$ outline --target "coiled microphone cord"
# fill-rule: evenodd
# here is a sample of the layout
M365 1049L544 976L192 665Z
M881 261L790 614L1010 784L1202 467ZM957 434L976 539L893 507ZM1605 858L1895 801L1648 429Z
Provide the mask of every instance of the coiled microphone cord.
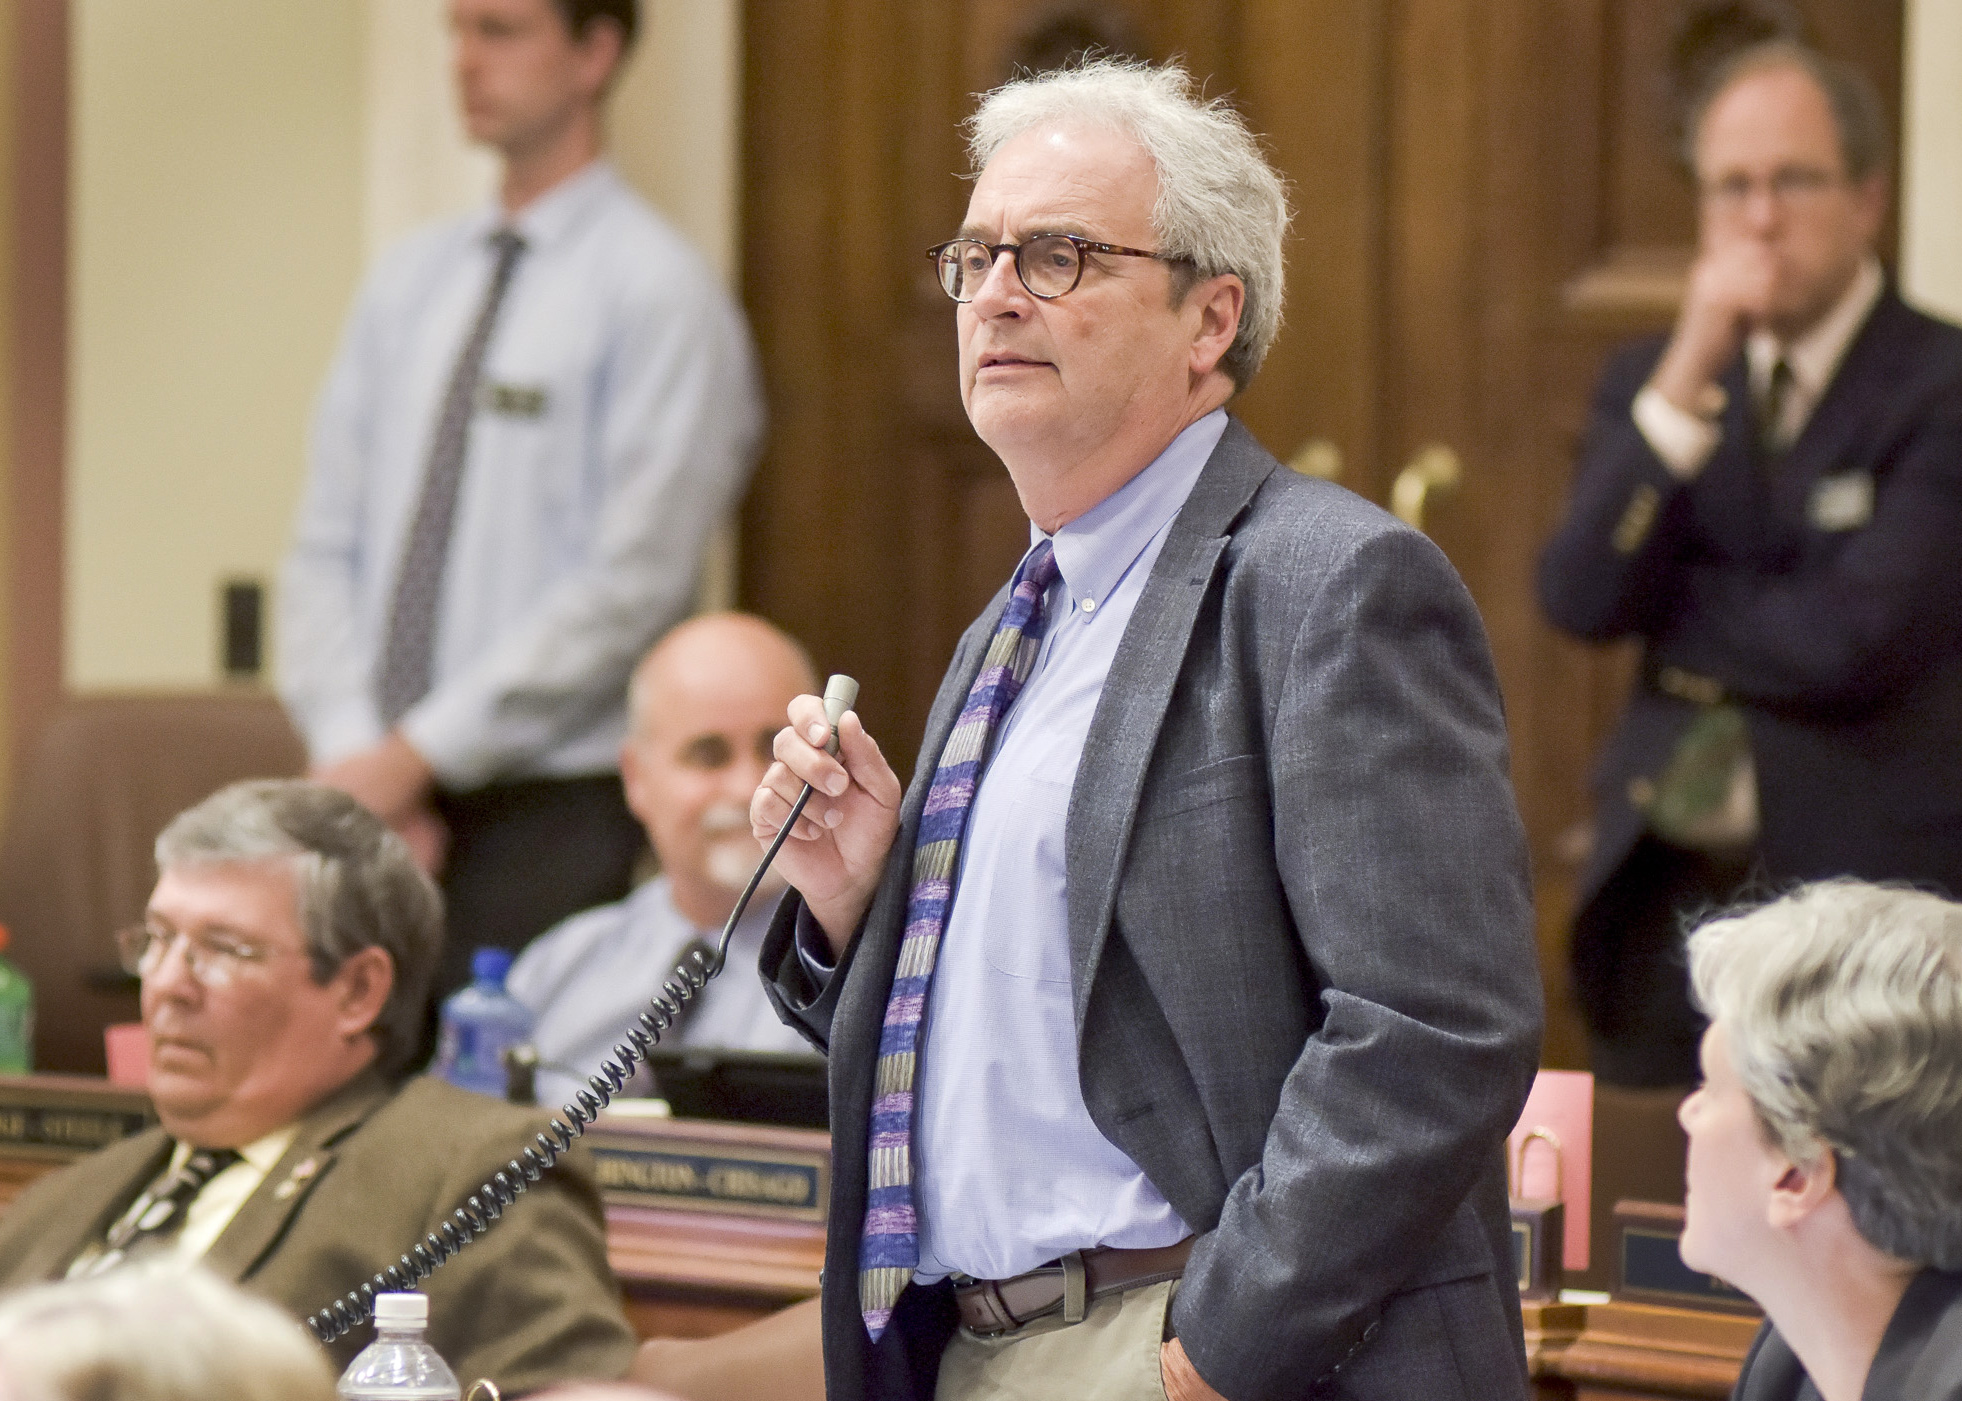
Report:
M413 1245L399 1260L307 1319L307 1325L322 1344L334 1342L370 1320L375 1294L412 1290L490 1228L525 1191L545 1175L597 1119L693 998L722 970L731 938L749 903L814 791L806 783L733 908L711 957L696 949L677 967L600 1068L521 1153L490 1178L442 1223ZM859 685L848 676L833 675L825 686L824 710L831 729L827 751L836 754L838 720L855 703Z

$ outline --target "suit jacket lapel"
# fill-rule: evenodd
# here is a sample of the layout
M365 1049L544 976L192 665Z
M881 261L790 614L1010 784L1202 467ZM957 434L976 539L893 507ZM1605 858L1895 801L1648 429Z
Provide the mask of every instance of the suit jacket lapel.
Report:
M335 1144L390 1098L391 1089L379 1074L370 1070L329 1098L304 1119L288 1150L238 1211L204 1257L204 1267L235 1284L248 1276L283 1233L291 1218L335 1162Z
M1079 763L1066 826L1066 861L1073 992L1077 1026L1081 1031L1098 960L1112 917L1123 859L1158 733L1189 644L1195 619L1230 538L1232 525L1278 464L1239 422L1233 418L1172 526L1107 674Z
M100 1242L110 1226L163 1170L175 1143L161 1128L154 1127L101 1151L100 1157L85 1160L67 1171L90 1174L91 1185L78 1191L77 1198L63 1204L69 1208L51 1216L47 1230L38 1236L10 1278L14 1284L60 1278L79 1254L90 1245Z
M1887 387L1899 379L1893 351L1904 339L1891 323L1903 308L1891 290L1883 293L1855 337L1796 441L1777 470L1775 479L1781 517L1806 523L1813 489L1822 475L1863 460L1864 455L1849 448L1867 433L1870 406L1888 402Z

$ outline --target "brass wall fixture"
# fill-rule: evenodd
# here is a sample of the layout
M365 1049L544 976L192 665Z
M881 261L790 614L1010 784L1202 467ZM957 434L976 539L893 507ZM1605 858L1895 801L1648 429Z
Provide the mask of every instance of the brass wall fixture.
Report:
M1301 475L1333 481L1339 480L1342 469L1342 457L1339 447L1329 439L1317 436L1306 441L1288 461L1288 466Z
M1391 492L1391 509L1398 518L1414 528L1422 530L1428 505L1434 497L1448 495L1457 489L1462 479L1462 461L1451 448L1442 444L1431 444L1421 449L1397 475Z

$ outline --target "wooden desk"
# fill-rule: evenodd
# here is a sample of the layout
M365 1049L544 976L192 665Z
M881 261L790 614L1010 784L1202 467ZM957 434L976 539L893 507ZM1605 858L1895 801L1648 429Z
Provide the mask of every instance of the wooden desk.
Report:
M823 1173L828 1172L828 1138L823 1133L675 1120L607 1118L590 1138L596 1151L645 1149L679 1153L741 1147L809 1174L816 1158L825 1162L803 1187L779 1193L774 1215L755 1214L703 1187L700 1201L670 1206L635 1204L614 1190L606 1207L609 1258L623 1286L629 1318L642 1336L711 1336L816 1293L823 1260ZM1586 1305L1551 1303L1523 1305L1528 1360L1536 1396L1547 1401L1665 1401L1726 1397L1758 1325L1753 1318L1631 1303ZM50 1076L0 1079L0 1210L32 1180L96 1145L113 1122L132 1132L149 1115L146 1097L97 1080ZM8 1117L8 1105L47 1106L53 1117L31 1123ZM625 1180L600 1159L601 1179Z
M1528 1304L1523 1306L1529 1365L1536 1397L1549 1401L1676 1401L1680 1398L1707 1398L1718 1401L1728 1396L1761 1321L1753 1317L1613 1301L1603 1304Z

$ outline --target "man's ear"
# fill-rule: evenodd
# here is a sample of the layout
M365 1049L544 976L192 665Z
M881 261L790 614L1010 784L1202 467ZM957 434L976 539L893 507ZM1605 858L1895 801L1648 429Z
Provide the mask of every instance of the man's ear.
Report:
M1876 171L1853 183L1854 198L1860 209L1867 242L1871 245L1878 237L1887 215L1890 186L1888 178L1884 171Z
M1244 284L1237 275L1224 273L1195 285L1186 298L1186 306L1198 310L1197 327L1192 344L1189 368L1195 380L1202 379L1216 369L1236 338L1244 310L1246 295Z
M1786 1161L1785 1169L1773 1184L1767 1199L1767 1220L1775 1230L1789 1230L1816 1212L1837 1189L1837 1161L1832 1151L1822 1145L1813 1160L1803 1166Z
M370 945L349 956L337 971L332 981L337 990L337 1019L339 1032L349 1040L366 1034L373 1026L392 993L395 977L392 957L384 948Z
M620 23L607 15L591 20L584 35L574 41L579 57L581 84L593 101L605 95L618 77L625 60L625 35Z

